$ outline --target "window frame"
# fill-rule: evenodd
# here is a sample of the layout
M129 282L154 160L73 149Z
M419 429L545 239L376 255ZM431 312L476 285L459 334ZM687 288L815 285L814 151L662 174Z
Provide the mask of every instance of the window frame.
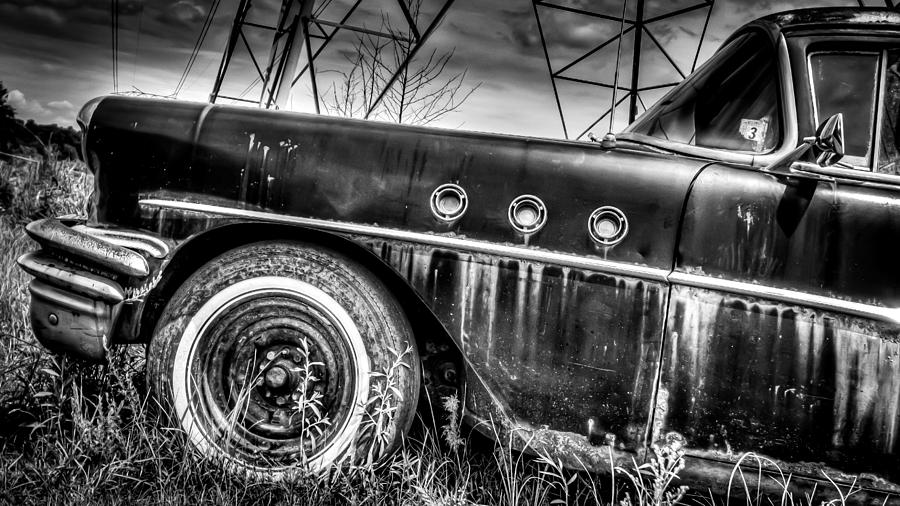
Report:
M760 32L773 44L775 51L777 79L783 129L780 144L771 151L760 154L691 145L636 133L630 131L630 127L640 121L640 118L616 137L658 147L673 152L729 163L737 163L757 167L763 167L772 163L796 148L799 142L798 119L794 89L794 78L786 38L780 33L773 39L771 33L762 26L750 25L749 27L734 34L721 45L723 47L738 37L753 32ZM676 86L670 93L677 93L681 86ZM704 65L712 63L712 57ZM659 100L665 100L666 95Z
M755 156L763 156L777 151L783 143L784 130L782 109L784 101L779 75L778 55L775 47L768 47L773 58L765 61L765 65L771 65L771 72L761 72L738 57L741 51L754 51L753 59L767 56L761 49L760 38L767 38L764 33L748 30L734 36L724 43L710 60L710 64L702 66L684 79L685 86L678 86L678 92L666 95L657 101L660 106L653 105L640 120L629 126L630 131L640 125L643 135L668 142L705 149ZM700 123L701 111L700 106L704 95L709 95L712 90L709 80L711 76L724 74L734 76L739 67L766 79L765 87L772 90L772 98L765 103L774 105L774 114L768 115L777 133L769 145L761 150L747 149L700 143L697 139L705 132ZM687 105L692 109L689 114L692 131L684 131L682 135L671 136L666 127L672 123L664 119L675 111L670 104L665 104L670 96L682 104L674 106L680 111ZM734 89L737 94L726 97L728 104L741 104L753 100L754 96L746 93L746 88L742 86L740 90ZM717 129L707 127L706 133L716 135L730 133L735 117L728 122L719 124ZM742 143L753 143L748 139L739 137L733 140ZM686 118L682 115L674 123L684 123ZM651 112L655 114L655 122L648 118ZM686 139L686 133L691 133L690 139ZM746 114L741 117L752 118ZM720 81L714 78L713 83Z
M807 69L807 83L810 99L814 125L819 126L824 119L819 116L817 95L814 80L812 58L818 55L850 55L854 54L867 55L873 55L877 56L876 67L874 96L869 141L869 153L864 157L846 155L842 162L851 161L852 169L845 169L872 173L876 173L880 141L881 122L883 111L884 87L884 76L887 47L868 49L839 49L835 48L811 50L807 48L805 61ZM861 160L862 164L856 163Z
M797 60L806 65L806 55L812 48L827 47L842 49L857 48L864 48L886 53L891 49L900 50L900 33L896 30L847 30L843 31L827 30L810 30L791 36L796 42L792 42L791 53L800 52ZM815 163L805 162L794 162L798 167L807 172L818 174L846 182L864 185L882 185L894 189L900 185L900 175L877 173L878 154L881 148L881 124L885 97L883 76L885 75L886 58L882 58L881 79L878 84L879 90L876 107L876 127L874 143L875 159L869 170L862 170L854 168L844 168L837 166L821 167ZM797 72L797 75L807 79L807 91L809 86L808 73ZM811 111L813 106L810 101L809 106Z

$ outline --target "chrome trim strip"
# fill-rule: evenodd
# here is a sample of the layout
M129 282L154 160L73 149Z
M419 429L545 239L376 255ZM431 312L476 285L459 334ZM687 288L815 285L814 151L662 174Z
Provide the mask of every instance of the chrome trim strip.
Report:
M73 255L99 265L114 272L134 277L145 277L150 273L149 266L145 258L136 252L110 243L104 240L66 226L57 220L48 218L30 222L25 228L27 234L43 246L61 251L68 255Z
M667 277L671 283L700 288L716 290L764 299L810 307L832 312L848 314L864 318L882 321L890 323L900 323L900 308L883 307L849 301L823 296L790 290L755 284L681 272L673 272Z
M841 168L833 166L829 167L823 167L807 162L794 162L793 166L805 171L829 176L857 182L866 182L881 183L895 186L900 184L900 176L896 175L873 172L866 170Z
M872 142L872 151L871 172L877 172L879 167L879 154L881 146L881 142L884 107L886 82L887 63L888 53L886 48L880 51L878 75L876 82L878 89L878 93L876 99L874 119L875 123L874 128L874 138Z
M603 272L608 274L630 276L653 281L665 282L669 273L669 269L663 269L616 262L595 258L523 247L498 244L482 241L449 236L385 228L376 226L291 216L259 211L238 209L213 205L160 199L141 199L139 205L214 214L225 216L307 226L313 228L348 234L356 234L418 243L478 253L511 257L523 260L548 263L570 267Z
M143 252L154 258L161 259L166 257L169 252L169 247L165 242L158 238L150 235L138 232L121 230L97 228L83 225L77 225L72 227L72 229L92 236L118 246Z
M767 166L783 155L793 150L800 143L796 98L793 81L793 69L791 65L789 52L786 40L783 34L779 36L777 52L781 77L782 104L784 125L783 145L776 151L758 156L754 156L753 165L763 167Z
M56 287L82 295L94 300L100 300L112 304L116 304L123 301L125 297L124 291L118 283L87 272L76 269L48 255L37 252L32 252L18 257L17 262L22 269L36 278Z
M882 307L785 289L681 272L673 272L663 269L620 263L601 259L491 243L470 239L384 228L375 226L289 216L260 211L238 209L212 205L159 199L143 199L139 205L170 209L214 214L225 216L307 226L313 228L348 234L356 234L397 240L401 240L477 253L505 256L530 261L542 262L618 275L630 276L648 280L722 291L770 300L799 305L891 323L900 323L900 308Z

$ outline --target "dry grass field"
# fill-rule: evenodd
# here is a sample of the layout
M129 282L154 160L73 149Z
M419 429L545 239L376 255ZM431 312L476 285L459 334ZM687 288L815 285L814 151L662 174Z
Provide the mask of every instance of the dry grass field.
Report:
M568 471L550 457L524 457L505 446L466 436L452 417L448 427L418 428L401 450L381 465L339 469L323 475L301 476L277 483L231 475L219 464L201 459L186 447L183 433L160 424L143 391L143 346L117 350L108 366L90 366L50 355L33 339L28 320L28 278L17 266L14 259L37 246L24 234L23 225L37 217L84 213L91 182L82 165L74 162L0 164L0 348L0 504L248 504L471 505L615 504L621 506L671 505L676 503L717 504L728 500L680 486L677 474L684 462L678 449L661 448L651 462L602 477ZM811 504L812 499L786 496L780 498L752 499L750 503ZM456 399L444 399L453 414Z

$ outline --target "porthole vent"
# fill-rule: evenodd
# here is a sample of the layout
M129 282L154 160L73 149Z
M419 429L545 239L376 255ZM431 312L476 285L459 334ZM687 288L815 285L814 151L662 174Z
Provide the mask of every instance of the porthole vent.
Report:
M611 246L617 244L623 240L628 232L628 224L626 216L620 209L610 206L605 206L597 209L592 213L588 221L588 231L592 239L599 244L606 246Z
M531 195L521 195L513 200L509 207L508 215L509 221L515 230L524 234L531 234L537 232L546 224L547 218L547 210L545 205L538 197Z
M445 222L453 222L459 219L466 212L468 205L468 198L466 192L459 186L455 184L450 183L442 185L435 189L431 196L430 203L431 210L434 216L438 219Z

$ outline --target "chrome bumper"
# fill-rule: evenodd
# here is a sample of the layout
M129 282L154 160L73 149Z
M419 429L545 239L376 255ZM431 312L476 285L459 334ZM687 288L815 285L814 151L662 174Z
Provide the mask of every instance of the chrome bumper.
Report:
M126 299L127 287L138 283L149 276L151 269L148 260L163 259L169 254L168 245L158 238L137 232L94 228L81 225L70 227L55 219L45 219L30 223L25 231L42 246L42 251L26 254L18 259L19 266L36 278L30 284L31 301L30 314L33 331L40 342L52 351L94 361L104 361L118 316Z

